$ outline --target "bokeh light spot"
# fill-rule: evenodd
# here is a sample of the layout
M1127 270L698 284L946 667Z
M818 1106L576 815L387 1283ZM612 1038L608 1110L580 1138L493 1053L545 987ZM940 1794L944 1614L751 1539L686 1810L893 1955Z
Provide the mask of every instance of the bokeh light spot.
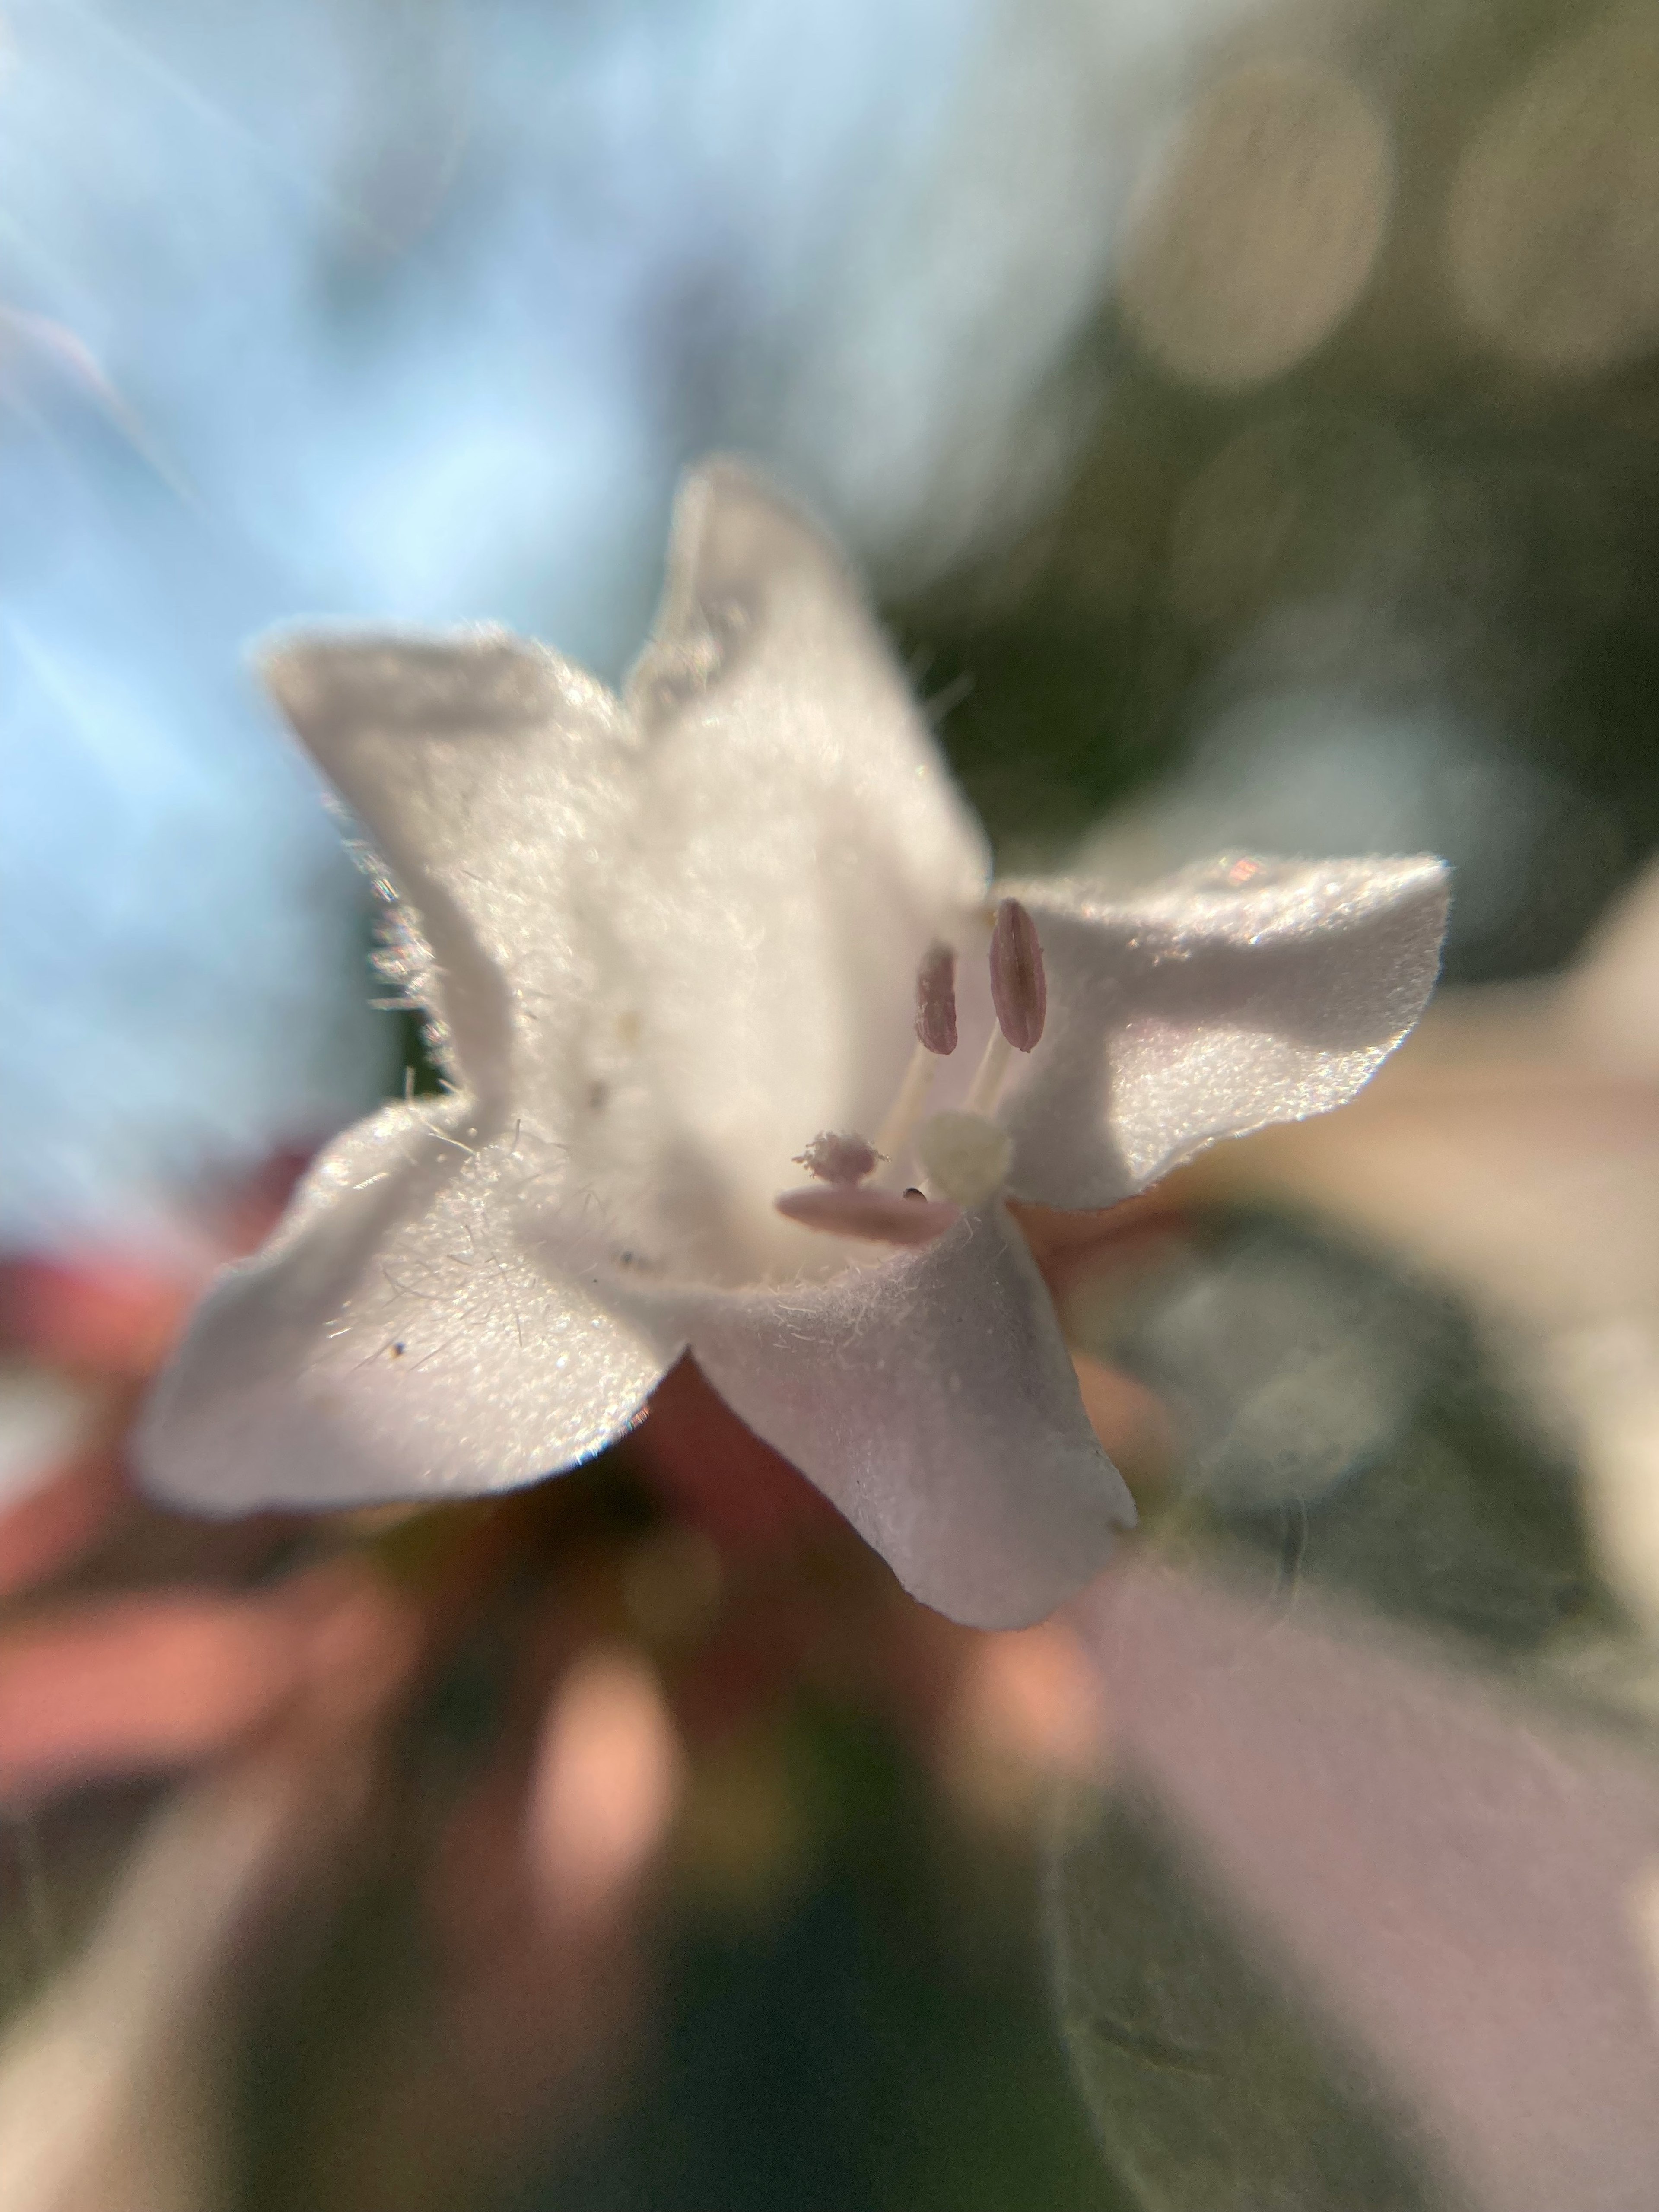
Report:
M1455 177L1448 208L1448 254L1453 293L1462 317L1481 337L1528 368L1567 374L1589 373L1640 352L1659 332L1659 47L1651 9L1638 8L1608 14L1589 33L1554 47L1491 112L1469 144Z
M1390 131L1374 103L1346 77L1322 65L1303 62L1254 64L1237 72L1193 107L1164 162L1152 173L1134 218L1121 281L1122 307L1142 344L1177 376L1206 386L1241 386L1285 371L1315 349L1347 313L1364 286L1386 231L1394 179Z
M538 1747L526 1817L526 1844L545 1909L559 1921L589 1921L604 1916L632 1885L659 1843L679 1799L684 1762L679 1741L653 1674L639 1658L623 1650L595 1650L576 1662L551 1705Z

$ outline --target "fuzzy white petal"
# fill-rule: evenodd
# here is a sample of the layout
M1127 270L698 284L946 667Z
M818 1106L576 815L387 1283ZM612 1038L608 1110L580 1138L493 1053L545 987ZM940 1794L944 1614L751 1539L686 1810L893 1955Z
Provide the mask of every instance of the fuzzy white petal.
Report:
M680 1142L717 1166L721 1192L751 1247L775 1245L781 1231L771 1197L798 1177L790 1162L817 1130L874 1132L912 1049L915 969L932 940L984 896L988 853L860 591L830 545L736 464L717 461L690 478L678 505L662 612L625 695L645 741L646 791L623 918L629 944L648 984L650 1078Z
M680 1347L670 1331L622 1318L578 1279L577 1239L559 1240L576 1266L561 1270L538 1228L551 1201L541 1194L544 1167L517 1134L482 1139L465 1101L391 1105L335 1142L318 1160L279 1231L258 1256L222 1274L146 1411L137 1448L147 1488L167 1502L213 1513L486 1492L509 1487L576 1463L623 1432Z
M933 1246L849 1272L830 1283L689 1297L678 1310L695 1357L709 1380L748 1425L815 1481L923 1601L970 1626L1012 1627L1041 1619L1097 1571L1110 1550L1114 1529L1134 1523L1133 1501L1090 1429L1050 1300L1024 1240L999 1204L963 1218Z
M1125 900L1112 900L1094 885L1061 881L1009 885L1036 920L1049 981L1049 1013L1045 1037L1019 1071L999 1116L1016 1140L1011 1188L1019 1196L1063 1207L1101 1207L1139 1189L1215 1139L1325 1112L1349 1100L1418 1019L1437 975L1449 892L1443 863L1419 858L1323 861L1216 861L1188 870Z
M534 1089L540 1126L562 1121L583 1079L580 1042L613 979L616 950L604 921L609 886L636 801L637 745L616 698L604 687L542 647L490 628L417 637L391 633L300 632L266 643L260 669L277 702L368 838L410 930L406 987L439 1017L456 1070L476 1095L496 1100Z

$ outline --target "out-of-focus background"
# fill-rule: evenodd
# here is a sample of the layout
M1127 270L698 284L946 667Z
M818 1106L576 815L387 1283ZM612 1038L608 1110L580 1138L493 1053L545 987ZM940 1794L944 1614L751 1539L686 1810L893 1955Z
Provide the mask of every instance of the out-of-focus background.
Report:
M0 642L5 671L4 1192L0 1217L0 2208L854 2208L1645 2206L1659 2160L1659 9L1531 1L847 0L784 8L758 0L311 0L276 10L15 0L0 20ZM1099 1428L1140 1496L1147 1534L1113 1594L1052 1630L974 1638L926 1616L685 1378L635 1441L562 1484L489 1509L203 1530L133 1502L120 1455L129 1413L210 1266L258 1238L316 1142L402 1082L416 1042L373 997L367 891L244 661L262 629L303 615L508 621L617 678L649 620L677 474L714 447L750 454L832 526L865 570L1000 860L1141 881L1212 851L1440 851L1456 870L1445 988L1421 1035L1349 1113L1225 1150L1086 1249L1044 1255Z

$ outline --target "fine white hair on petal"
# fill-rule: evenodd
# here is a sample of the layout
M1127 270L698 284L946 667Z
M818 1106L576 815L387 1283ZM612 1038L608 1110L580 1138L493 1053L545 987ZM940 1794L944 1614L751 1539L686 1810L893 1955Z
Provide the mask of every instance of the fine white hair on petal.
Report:
M548 1164L522 1130L495 1141L481 1136L466 1101L390 1105L336 1141L318 1159L278 1232L257 1258L225 1270L199 1310L181 1349L146 1408L137 1445L146 1488L169 1504L216 1514L270 1507L329 1507L395 1498L474 1494L512 1487L580 1462L625 1431L681 1347L670 1328L623 1317L593 1296L535 1233L539 1214L526 1196ZM577 1261L578 1237L569 1235L563 1257Z
M533 1063L544 1079L569 1068L573 1027L583 1024L608 947L595 925L594 852L620 840L635 799L634 744L617 699L605 688L544 648L486 625L428 635L328 629L289 632L265 641L257 659L271 694L366 837L385 890L397 897L407 952L400 981L431 1012L446 1057L476 1095L503 1098Z
M1067 880L1009 885L1029 908L1041 933L1049 981L1050 1016L1043 1042L1017 1068L999 1115L1016 1141L1010 1188L1019 1197L1075 1209L1106 1206L1142 1188L1216 1139L1325 1112L1351 1099L1418 1020L1437 976L1449 894L1445 864L1431 857L1312 861L1227 857L1192 867L1120 901L1096 885Z
M1023 1238L999 1203L961 1219L933 1245L820 1284L684 1297L676 1309L700 1367L742 1419L817 1484L921 1601L969 1626L1015 1627L1042 1618L1100 1569L1117 1529L1134 1524L1133 1500L1091 1431L1050 1298Z

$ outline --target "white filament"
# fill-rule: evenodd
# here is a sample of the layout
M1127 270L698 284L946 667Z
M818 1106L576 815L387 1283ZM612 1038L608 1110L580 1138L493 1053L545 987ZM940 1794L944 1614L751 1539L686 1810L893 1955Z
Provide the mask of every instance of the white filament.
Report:
M923 1115L933 1080L939 1057L918 1042L914 1050L893 1103L875 1139L874 1149L889 1164L876 1179L878 1182L893 1181L899 1172L899 1164Z
M994 1029L963 1103L963 1111L980 1115L988 1115L994 1111L1012 1060L1014 1048L1000 1028Z

